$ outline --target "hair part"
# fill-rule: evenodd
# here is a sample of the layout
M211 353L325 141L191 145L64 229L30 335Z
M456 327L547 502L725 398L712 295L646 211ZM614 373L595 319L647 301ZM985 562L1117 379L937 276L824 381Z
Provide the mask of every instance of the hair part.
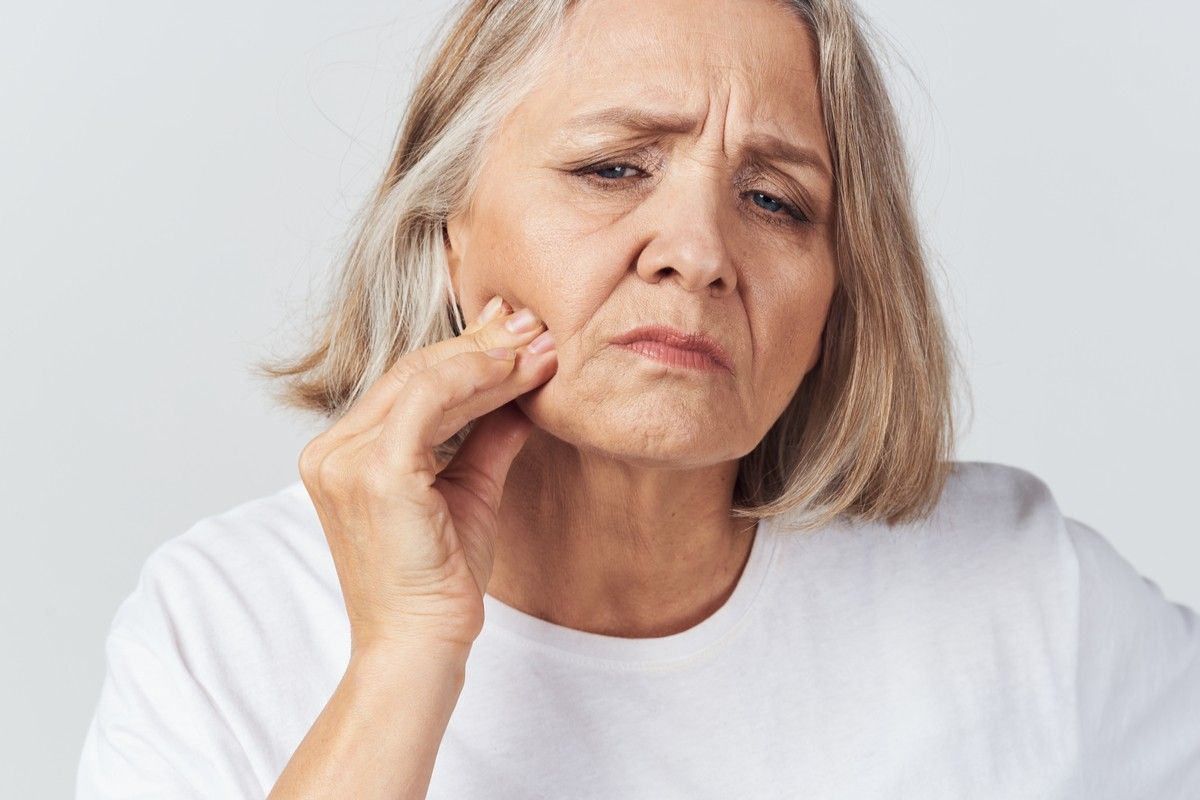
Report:
M791 516L798 529L816 529L838 517L895 524L925 517L935 506L951 468L955 444L953 396L959 360L947 333L915 219L910 178L898 122L868 35L872 29L850 0L774 0L798 13L817 46L821 103L834 177L834 235L838 280L822 339L822 353L781 415L753 450L741 458L730 513L739 517ZM388 168L356 218L353 239L314 342L298 358L257 364L259 375L286 382L275 398L285 405L337 419L402 355L459 334L466 327L450 278L445 251L446 221L471 203L485 148L505 117L533 85L578 0L461 0L448 17L449 28L438 33L432 60L421 72L403 116ZM435 449L440 462L449 461L471 430L470 424Z

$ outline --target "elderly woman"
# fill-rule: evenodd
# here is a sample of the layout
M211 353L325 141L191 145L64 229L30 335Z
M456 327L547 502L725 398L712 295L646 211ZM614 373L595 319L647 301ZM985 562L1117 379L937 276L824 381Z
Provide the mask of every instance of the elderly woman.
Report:
M108 672L79 766L79 798L922 798L1200 798L1200 620L1137 573L1098 532L1062 514L1044 482L1015 466L953 461L952 358L919 241L896 122L859 16L846 0L472 0L464 3L413 94L389 168L365 211L324 330L308 355L267 371L289 379L287 399L336 420L303 449L295 484L202 521L153 552L109 631Z

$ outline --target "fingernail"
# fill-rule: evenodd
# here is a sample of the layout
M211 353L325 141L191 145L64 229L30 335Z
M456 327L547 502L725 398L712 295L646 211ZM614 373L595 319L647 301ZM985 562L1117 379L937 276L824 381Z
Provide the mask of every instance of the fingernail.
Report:
M490 357L501 360L511 360L516 356L512 348L499 347L486 350L485 353Z
M533 329L536 325L537 321L535 316L531 309L525 308L512 317L506 322L506 327L510 332L517 333L526 332Z
M502 304L501 296L497 295L491 298L480 314L477 320L477 324L485 324L496 317Z
M526 348L533 353L541 353L549 351L555 347L555 342L549 330L547 330L534 339Z

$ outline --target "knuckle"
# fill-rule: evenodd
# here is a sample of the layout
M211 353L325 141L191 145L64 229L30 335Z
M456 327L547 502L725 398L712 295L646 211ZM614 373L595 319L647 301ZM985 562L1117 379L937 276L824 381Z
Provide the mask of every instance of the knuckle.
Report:
M515 341L519 342L527 334L512 334L499 327L488 326L475 333L472 338L472 351L480 353L489 349L497 347L515 347Z
M398 387L404 387L413 376L415 369L414 365L409 361L402 359L388 370L387 376L390 381Z
M406 402L425 406L429 400L436 398L439 394L442 386L442 379L438 369L426 369L412 376L405 386Z
M299 474L306 484L314 481L318 476L319 467L324 458L326 448L324 438L326 434L320 434L312 439L302 448L297 462Z
M480 351L470 351L461 355L449 368L452 372L452 382L457 388L455 395L458 400L464 400L477 391L490 380L490 376L493 371L493 366L499 364L498 360L492 358Z
M490 372L492 367L499 363L504 363L487 355L486 352L479 350L474 350L462 354L458 368L469 375L475 375L481 371Z
M494 329L489 327L485 327L476 331L469 337L471 346L474 351L482 351L499 345L498 338Z
M347 468L345 463L346 456L337 449L335 449L323 457L317 466L316 471L317 479L325 492L337 495L343 495L347 493L348 485L353 481L353 470Z

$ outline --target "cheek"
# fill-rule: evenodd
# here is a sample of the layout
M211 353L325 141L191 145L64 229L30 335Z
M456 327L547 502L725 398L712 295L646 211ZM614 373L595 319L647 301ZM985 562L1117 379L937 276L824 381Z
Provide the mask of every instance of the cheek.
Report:
M484 290L499 292L517 307L527 306L533 309L555 334L561 348L582 329L608 297L620 276L620 260L609 228L595 226L593 217L533 184L520 190L513 186L487 206L488 212L478 218L479 226L473 239L473 281Z
M822 336L836 284L836 273L831 252L819 246L798 260L793 256L787 267L773 275L762 274L746 276L751 283L747 296L748 312L755 330L756 361L760 367L794 388L819 357Z

